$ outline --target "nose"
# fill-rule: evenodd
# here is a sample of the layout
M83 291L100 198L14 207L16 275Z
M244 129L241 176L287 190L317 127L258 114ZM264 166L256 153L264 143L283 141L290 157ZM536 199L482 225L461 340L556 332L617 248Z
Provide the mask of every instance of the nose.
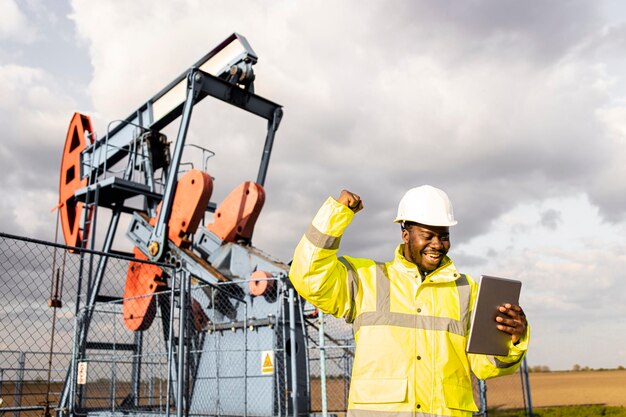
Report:
M430 244L428 245L435 249L437 249L439 250L444 248L443 242L441 240L438 236L434 236L431 240Z

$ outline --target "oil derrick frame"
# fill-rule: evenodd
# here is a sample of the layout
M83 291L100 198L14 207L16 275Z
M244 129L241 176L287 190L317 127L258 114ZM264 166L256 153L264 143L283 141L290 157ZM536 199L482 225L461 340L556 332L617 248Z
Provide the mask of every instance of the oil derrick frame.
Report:
M172 283L170 303L159 300L162 322L171 322L174 312L164 312L177 302L179 306L180 333L177 348L177 380L182 384L181 371L196 373L203 364L185 365L183 353L195 347L185 345L185 313L190 307L184 299L189 295L185 284L174 291L174 276L182 274L181 282L191 283L192 278L210 286L233 280L241 291L243 280L250 283L250 290L241 292L247 297L266 300L255 304L259 314L268 314L270 304L276 302L264 292L275 279L288 286L286 265L274 260L249 244L252 230L264 198L263 189L275 135L282 118L282 107L254 93L252 65L257 61L256 55L243 36L233 34L99 140L94 140L90 121L86 116L75 114L66 143L75 144L80 141L80 164L76 164L76 146L70 146L74 163L61 178L61 210L73 210L73 216L65 216L65 225L72 219L76 235L76 211L82 211L82 228L74 238L82 247L95 246L95 227L98 218L97 207L111 208L111 219L103 243L102 253L113 253L113 241L122 213L132 214L132 219L127 234L136 248L135 259L157 262L165 271L173 267L177 272L168 274ZM268 120L267 131L256 182L243 188L246 195L253 191L257 192L260 204L252 209L254 217L250 225L238 218L236 233L224 237L215 230L201 229L197 240L184 246L173 242L168 229L176 190L180 185L178 174L193 107L207 95ZM76 305L77 324L74 360L65 382L59 403L58 414L82 414L81 402L84 395L80 386L76 392L76 358L82 358L91 345L88 336L94 310L98 303L122 301L99 294L107 266L107 256L101 256L94 271L93 252L81 250L80 287ZM306 410L308 395L307 375L296 370L306 368L305 330L301 306L296 313L292 289L287 300L279 300L278 307L284 328L288 318L290 328L291 366L285 373L284 385L291 380L291 389L284 388L293 401L289 407L274 406L273 415L281 415ZM140 380L142 328L134 333L134 342L125 347L134 353L131 402L135 401ZM181 122L172 154L160 130L179 117ZM147 215L143 215L125 204L126 199L143 196ZM153 173L160 168L167 172L162 195L158 193ZM107 169L125 159L127 163L122 176L107 177ZM83 264L88 262L85 300L81 306ZM189 405L179 406L185 397L177 386L177 414L189 409ZM247 305L242 318L239 313L230 319L246 327ZM232 259L247 259L246 270L242 272ZM275 326L278 322L257 320L256 327ZM138 170L144 173L144 183L131 181ZM217 210L215 203L206 202L201 212ZM288 301L289 313L283 312ZM64 232L67 242L68 234L64 224ZM262 277L252 275L262 271ZM174 346L168 351L174 356ZM166 328L172 333L171 324Z

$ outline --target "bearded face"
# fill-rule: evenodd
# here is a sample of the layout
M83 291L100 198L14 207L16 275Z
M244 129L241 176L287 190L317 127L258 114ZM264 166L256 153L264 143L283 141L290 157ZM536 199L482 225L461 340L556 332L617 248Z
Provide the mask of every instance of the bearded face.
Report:
M431 226L414 223L406 223L402 232L402 236L404 243L404 255L407 260L416 264L422 272L431 272L438 268L450 248L450 244L449 227L441 226Z

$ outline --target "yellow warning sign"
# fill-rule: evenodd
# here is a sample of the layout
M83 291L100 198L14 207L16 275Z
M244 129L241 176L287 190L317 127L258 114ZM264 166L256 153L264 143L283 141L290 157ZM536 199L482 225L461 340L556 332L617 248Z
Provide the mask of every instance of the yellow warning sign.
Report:
M274 351L262 351L261 354L262 361L261 362L262 366L261 367L261 373L264 374L273 374L274 372Z

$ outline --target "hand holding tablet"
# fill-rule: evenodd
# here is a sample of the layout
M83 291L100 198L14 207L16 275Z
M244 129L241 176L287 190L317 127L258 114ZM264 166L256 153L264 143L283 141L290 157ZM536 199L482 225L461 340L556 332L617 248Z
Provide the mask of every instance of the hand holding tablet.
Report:
M513 280L488 276L482 276L480 280L476 304L472 313L470 334L466 351L470 353L497 355L507 355L509 350L509 340L516 344L526 331L526 320L523 310L518 306L522 282Z

